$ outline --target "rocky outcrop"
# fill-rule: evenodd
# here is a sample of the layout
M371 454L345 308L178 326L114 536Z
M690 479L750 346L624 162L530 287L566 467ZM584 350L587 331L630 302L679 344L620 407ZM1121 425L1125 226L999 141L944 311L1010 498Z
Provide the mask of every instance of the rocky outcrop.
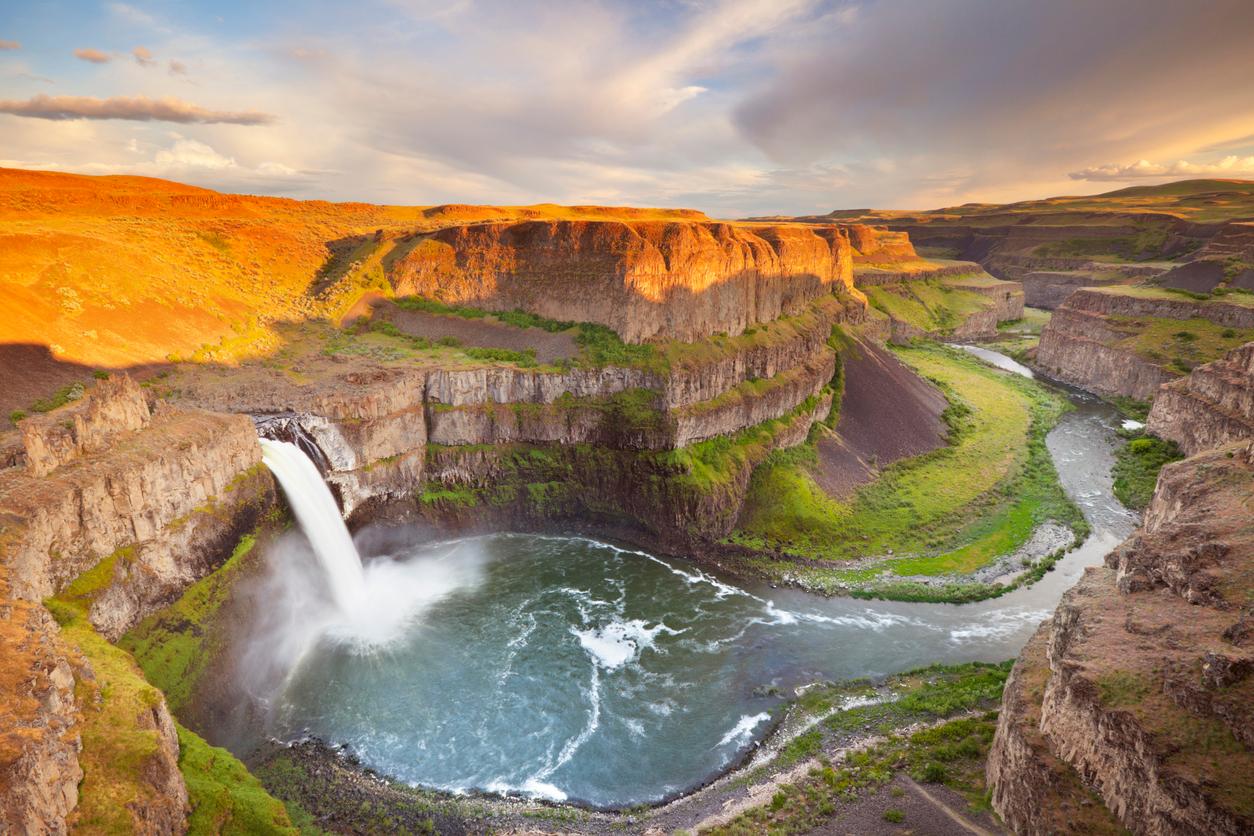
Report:
M737 335L749 327L802 311L805 305L839 286L852 287L852 248L847 230L834 226L776 226L687 221L532 221L472 224L441 230L410 242L405 253L391 262L387 276L398 295L414 294L496 310L523 309L555 320L594 322L612 327L627 342L640 342L656 338L690 341L721 333Z
M1147 432L1176 442L1187 456L1232 441L1254 438L1254 343L1248 343L1220 359L1196 368L1186 377L1162 387L1157 393L1147 421Z
M1148 401L1156 396L1161 385L1180 378L1181 372L1167 364L1165 355L1156 360L1127 345L1129 338L1154 321L1204 319L1224 328L1254 329L1254 308L1219 300L1202 301L1112 290L1081 289L1074 292L1055 312L1043 330L1035 356L1035 364L1046 375L1101 395L1129 397Z
M64 408L22 420L20 425L29 469L34 476L45 476L57 467L85 454L103 452L116 438L146 426L150 419L150 411L141 389L129 375L120 374L101 381L85 396Z
M38 603L14 600L7 595L7 584L0 582L0 686L4 701L0 721L0 831L18 833L66 833L65 821L78 802L78 786L84 775L77 758L82 744L78 727L79 709L74 689L75 676L50 614Z
M1129 273L1091 264L1078 271L1058 271L1038 270L1024 271L1017 279L1023 286L1025 296L1024 305L1049 310L1057 309L1076 290L1087 287L1100 287L1126 283L1132 279ZM1162 270L1155 268L1151 274L1157 274Z
M1143 527L1065 595L1053 618L1025 650L1008 685L987 771L995 808L1017 833L1049 833L1060 786L1079 780L1098 794L1123 826L1137 834L1239 834L1254 829L1254 798L1249 791L1254 759L1254 615L1247 596L1254 574L1254 446L1242 441L1164 467Z
M427 445L589 444L616 450L662 450L679 448L716 435L728 435L785 415L821 392L833 377L835 352L829 345L834 324L861 322L866 310L855 298L827 294L799 312L736 337L722 337L670 348L660 362L646 366L574 366L564 369L464 363L392 366L365 361L319 369L311 383L299 383L272 369L247 377L248 382L205 376L180 384L182 400L206 409L286 416L300 425L326 457L326 477L349 515L366 504L408 499L427 475L424 471Z
M1036 350L1034 366L1050 377L1095 393L1108 396L1124 396L1142 400L1151 400L1162 384L1174 380L1178 375L1129 351L1109 345L1119 340L1120 335L1108 328L1102 315L1070 308L1070 300L1055 312L1043 330Z
M883 264L868 265L860 264L855 260L854 277L854 287L861 288L932 279L951 278L980 274L984 272L982 267L974 262L956 261L933 261L905 265Z
M4 559L13 596L35 602L63 590L70 581L108 559L109 578L103 578L90 618L105 636L115 637L141 617L166 603L189 582L208 573L229 551L239 533L250 526L273 490L267 476L260 473L260 453L251 424L245 417L160 407L145 430L114 438L108 451L87 454L42 477L16 468L0 473L0 513L6 528Z
M446 503L434 494L426 511L457 527L484 530L503 527L547 526L559 521L575 526L592 523L630 532L633 540L664 553L689 555L732 531L744 500L754 468L772 451L803 443L814 423L829 415L831 394L825 393L804 403L786 415L753 428L751 439L730 439L727 449L713 452L713 458L693 464L683 453L623 450L586 445L470 445L429 448L426 479L430 485L458 492L462 500Z
M872 226L861 224L853 224L847 227L850 241L854 249L853 256L855 263L870 263L881 264L914 259L918 257L908 234L901 231L893 231L883 226Z

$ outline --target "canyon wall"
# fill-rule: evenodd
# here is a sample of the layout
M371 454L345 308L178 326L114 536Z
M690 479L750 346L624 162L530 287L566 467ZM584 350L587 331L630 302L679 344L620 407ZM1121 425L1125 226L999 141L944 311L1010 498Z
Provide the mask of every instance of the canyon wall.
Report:
M1205 301L1080 288L1071 294L1055 312L1043 330L1035 357L1036 366L1049 376L1102 395L1125 396L1148 401L1155 397L1161 385L1177 379L1183 373L1172 368L1166 355L1157 361L1149 357L1148 351L1162 352L1165 338L1148 343L1140 353L1127 341L1148 323L1165 320L1186 320L1207 320L1219 328L1237 331L1254 329L1254 308L1217 299Z
M1231 441L1254 437L1254 343L1248 343L1220 359L1196 368L1186 377L1163 386L1157 393L1147 420L1147 431L1162 438L1175 441L1186 454L1190 455Z
M359 362L350 370L329 370L312 383L294 383L287 375L272 371L251 382L205 377L181 385L183 401L211 411L291 416L316 442L328 459L327 479L349 515L366 505L410 499L415 485L444 478L427 470L428 447L476 447L486 445L589 445L615 451L663 451L679 449L715 436L730 435L786 416L820 395L835 374L835 351L828 345L834 325L860 322L866 311L856 299L826 294L795 315L759 327L752 333L677 349L663 364L641 368L625 366L575 367L559 370L501 365L390 366Z
M1254 800L1249 791L1254 768L1254 614L1247 597L1254 575L1254 447L1247 440L1211 450L1164 468L1142 528L1106 558L1106 566L1090 568L1019 658L1007 687L987 770L994 807L1015 833L1102 832L1082 824L1093 812L1087 799L1095 792L1122 826L1137 834L1239 834L1254 829Z
M25 459L0 472L0 677L13 723L0 730L0 823L22 832L63 833L75 827L80 783L97 793L102 769L124 771L135 796L94 802L125 806L124 816L140 831L177 833L185 831L188 793L178 765L179 747L174 722L160 693L148 687L139 715L124 717L114 733L144 737L146 750L138 762L101 765L98 758L109 757L99 727L120 722L103 707L126 699L116 666L129 666L136 681L142 681L129 658L100 638L114 639L144 616L172 602L191 583L216 569L274 499L272 481L261 469L259 446L247 418L158 405L152 410L139 387L126 376L98 382L79 402L21 422ZM86 623L62 630L41 602L55 595L61 618ZM80 763L88 733L98 773L86 775Z
M389 266L386 275L398 295L419 295L496 310L522 309L555 320L595 322L612 328L627 342L640 342L656 338L692 341L718 333L739 334L749 327L799 312L806 304L840 286L851 289L853 249L846 229L834 226L747 225L688 221L529 221L462 225L415 238Z

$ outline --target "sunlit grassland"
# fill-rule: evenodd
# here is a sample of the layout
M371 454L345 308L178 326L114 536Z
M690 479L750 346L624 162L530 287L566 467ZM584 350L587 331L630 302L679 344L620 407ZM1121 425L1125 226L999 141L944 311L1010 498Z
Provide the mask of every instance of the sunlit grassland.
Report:
M893 464L846 502L829 497L813 478L814 459L799 453L772 456L755 474L745 510L730 540L759 550L776 551L812 561L807 567L778 561L758 561L755 567L771 574L793 573L820 587L865 584L887 569L897 576L967 574L1024 544L1038 525L1053 519L1084 534L1083 517L1062 491L1043 439L1067 406L1063 398L1033 382L1001 373L971 358L936 345L898 349L898 355L922 375L936 381L946 392L951 404L945 415L949 430L949 444L931 453Z
M943 279L906 282L898 285L869 287L864 289L872 306L895 319L929 333L945 333L959 326L967 317L990 306L993 301L977 292L954 287Z

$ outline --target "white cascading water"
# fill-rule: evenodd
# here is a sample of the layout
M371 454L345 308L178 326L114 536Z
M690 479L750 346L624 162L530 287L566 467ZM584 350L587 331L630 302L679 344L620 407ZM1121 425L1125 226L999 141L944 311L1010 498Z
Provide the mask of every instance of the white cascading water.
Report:
M334 600L343 614L349 615L359 612L366 599L366 583L361 559L333 496L313 462L295 444L260 438L263 461L278 480L298 521L327 577Z

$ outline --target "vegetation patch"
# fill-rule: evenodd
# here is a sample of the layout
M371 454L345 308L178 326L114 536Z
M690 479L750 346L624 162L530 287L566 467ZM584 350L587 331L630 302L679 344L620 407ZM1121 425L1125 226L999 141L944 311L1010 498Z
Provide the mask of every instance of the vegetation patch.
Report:
M797 703L798 710L819 715L816 728L793 740L803 741L807 759L817 756L817 763L801 780L782 786L765 804L746 811L726 825L707 831L715 834L806 833L867 792L887 784L901 770L918 782L943 784L963 794L976 812L988 809L983 765L995 730L997 705L1012 663L995 664L975 663L952 666L937 665L888 678L885 685L893 697L883 702L842 710L837 707L857 682L809 689ZM847 744L870 735L882 736L875 744L845 752ZM772 764L771 769L784 769L802 757ZM917 724L926 724L923 729L904 731Z
M1069 405L1062 397L1031 381L1002 373L964 354L934 345L897 350L900 357L945 390L951 404L943 416L949 428L949 445L927 454L893 464L846 502L829 497L813 478L812 463L799 454L771 457L754 474L745 508L731 542L764 552L780 552L810 561L809 566L760 560L753 567L772 575L791 574L828 591L862 592L909 599L968 600L997 593L1001 586L936 590L913 581L904 586L879 576L886 571L895 576L956 576L970 573L1024 544L1038 525L1051 520L1070 527L1080 541L1088 532L1082 515L1062 490L1043 439ZM870 555L874 560L847 565Z
M1138 433L1116 452L1116 460L1112 470L1114 494L1126 507L1136 510L1142 510L1147 507L1152 496L1160 470L1166 464L1184 457L1176 443L1143 433Z
M283 803L272 797L242 763L225 749L209 745L202 737L178 724L179 766L187 786L191 811L188 820L188 833L192 836L270 834L297 834L303 832L294 826Z
M872 286L864 289L873 307L894 319L930 334L946 334L957 328L971 315L992 306L993 300L979 293L953 286L944 279L928 279L893 285Z
M1150 317L1108 316L1107 323L1121 335L1112 343L1112 347L1132 353L1146 360L1181 375L1186 374L1197 366L1214 360L1254 338L1254 329L1242 329L1223 326L1205 318L1177 319Z
M210 624L229 596L231 587L244 567L246 557L254 551L256 536L251 534L243 537L222 567L189 587L174 604L144 619L119 640L118 645L133 654L148 681L162 690L172 711L178 712L187 704L200 678L217 652Z

